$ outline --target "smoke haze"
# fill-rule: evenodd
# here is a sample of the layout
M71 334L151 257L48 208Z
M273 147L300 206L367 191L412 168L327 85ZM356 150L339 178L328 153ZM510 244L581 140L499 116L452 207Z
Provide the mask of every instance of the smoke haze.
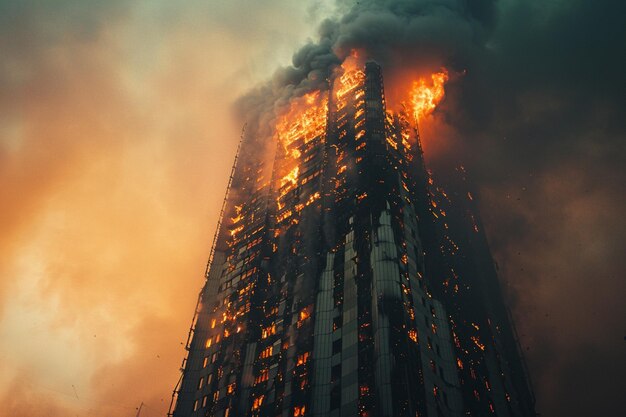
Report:
M471 0L412 1L382 0L293 2L288 0L211 2L113 1L0 1L0 370L1 416L130 416L143 401L142 416L164 416L184 352L181 344L185 339L243 119L262 138L270 134L273 120L290 99L326 85L326 79L353 49L383 65L388 96L401 98L403 85L414 76L447 67L454 75L446 88L446 98L422 128L427 162L435 167L463 163L478 189L481 212L518 327L538 399L537 409L543 416L617 416L624 409L625 341L626 323L623 242L625 234L625 120L626 30L622 22L626 6L607 1Z

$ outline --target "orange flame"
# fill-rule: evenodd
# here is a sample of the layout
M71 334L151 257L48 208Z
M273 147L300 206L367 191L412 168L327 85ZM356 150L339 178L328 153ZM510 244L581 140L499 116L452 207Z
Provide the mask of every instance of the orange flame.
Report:
M442 71L437 73L432 74L430 82L426 78L421 78L417 81L414 81L410 96L410 100L413 111L413 116L417 122L424 117L432 113L445 95L444 86L449 79L447 69L442 69Z
M364 84L365 74L360 63L357 51L353 50L349 56L344 61L341 66L343 73L335 79L334 90L338 108L340 109L346 105L349 100L357 98L356 95L363 95L362 91L356 90Z
M336 91L336 97L341 100L345 98L352 91L363 84L365 77L365 75L363 71L359 69L352 70L348 68L344 67L345 71L338 80L338 87Z
M296 166L285 176L281 179L281 187L282 187L289 183L293 186L297 184L299 172L299 166Z
M279 119L276 125L276 135L278 139L282 144L287 152L297 159L300 155L299 149L291 149L291 145L298 140L302 140L306 143L315 138L324 134L326 126L327 101L327 94L315 91L293 100L286 114Z

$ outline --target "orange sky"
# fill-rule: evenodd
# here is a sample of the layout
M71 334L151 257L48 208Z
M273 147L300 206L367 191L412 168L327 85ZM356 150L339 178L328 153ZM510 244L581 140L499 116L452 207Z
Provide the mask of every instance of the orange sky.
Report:
M141 416L164 415L176 380L197 291L202 284L204 267L240 128L231 115L230 104L239 94L271 74L277 63L287 64L292 52L310 35L316 19L306 8L285 0L254 7L242 0L213 8L193 1L173 6L150 1L136 2L134 6L85 4L42 6L0 5L9 26L2 29L0 80L0 228L0 380L1 416L134 416L141 401L146 404Z

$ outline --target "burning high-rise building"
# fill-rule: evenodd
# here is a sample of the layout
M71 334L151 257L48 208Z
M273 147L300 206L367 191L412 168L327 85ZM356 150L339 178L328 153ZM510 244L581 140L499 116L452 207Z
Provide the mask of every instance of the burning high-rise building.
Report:
M329 83L327 91L316 91L292 100L289 110L276 120L276 149L269 158L250 134L242 139L225 204L207 269L206 283L201 292L187 347L189 353L174 398L173 416L338 416L534 416L534 401L509 315L502 301L497 277L470 190L446 193L425 169L416 122L421 113L432 109L441 96L447 73L433 74L434 87L421 89L419 84L410 104L396 113L387 110L380 66L370 62L363 67L345 68ZM464 169L457 170L461 190L464 186Z

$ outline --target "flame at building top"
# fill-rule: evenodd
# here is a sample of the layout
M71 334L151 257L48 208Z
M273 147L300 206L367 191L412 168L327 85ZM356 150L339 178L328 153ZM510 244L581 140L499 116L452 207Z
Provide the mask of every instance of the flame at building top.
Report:
M365 102L364 91L365 73L363 69L366 59L365 54L353 49L335 69L326 84L318 84L317 88L301 96L292 96L287 107L281 111L273 127L274 137L281 145L286 155L296 164L301 155L299 146L323 135L327 127L327 116L329 109L329 100L338 108L334 110L339 111L350 102L354 101L358 109ZM424 121L425 117L433 113L446 94L444 87L449 79L448 70L442 67L441 70L408 82L391 78L390 84L402 85L401 99L386 104L388 117L400 116L415 125ZM356 118L361 115L357 111Z
M356 51L353 51L352 54L345 59L341 66L342 74L336 78L334 87L335 93L336 100L343 100L346 96L352 92L364 82L365 74L359 62L359 57Z
M413 83L410 95L410 102L415 120L418 122L426 116L432 113L445 96L444 84L449 80L448 72L445 68L439 72L431 74L430 79L423 77Z

